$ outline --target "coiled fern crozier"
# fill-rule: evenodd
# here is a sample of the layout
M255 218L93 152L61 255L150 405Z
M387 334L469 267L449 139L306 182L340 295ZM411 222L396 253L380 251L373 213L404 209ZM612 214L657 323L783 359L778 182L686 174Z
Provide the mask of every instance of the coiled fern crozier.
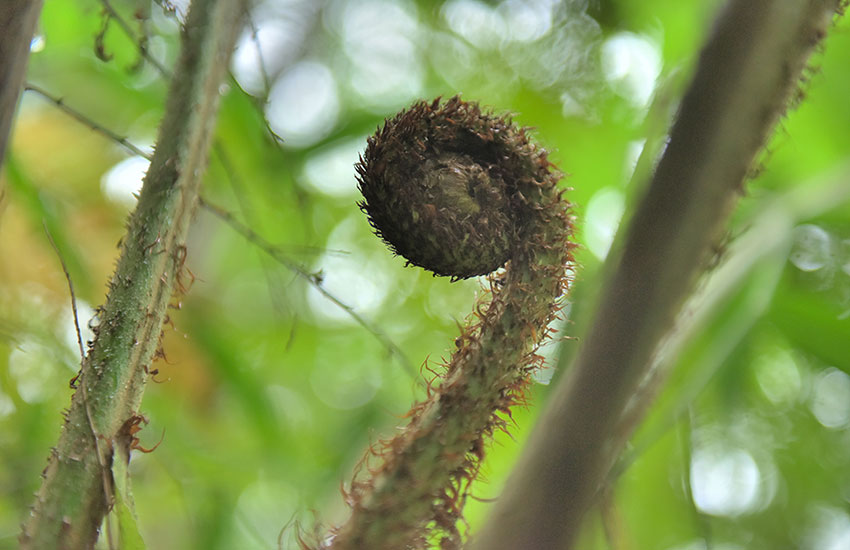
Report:
M445 548L459 546L460 536L457 525L470 482L477 476L488 438L498 429L505 429L511 407L524 401L530 373L543 363L536 351L558 311L558 300L566 290L572 257L570 206L557 184L562 175L547 158L547 152L530 140L526 129L515 126L509 119L482 110L478 104L455 98L418 103L387 121L368 142L367 149L356 167L363 200L360 205L378 235L409 263L457 280L490 273L490 291L477 306L474 321L462 330L443 376L429 386L428 398L412 407L407 425L393 438L372 447L368 470L355 477L346 496L352 510L350 519L327 538L323 546L338 549L387 549L420 548L437 541Z

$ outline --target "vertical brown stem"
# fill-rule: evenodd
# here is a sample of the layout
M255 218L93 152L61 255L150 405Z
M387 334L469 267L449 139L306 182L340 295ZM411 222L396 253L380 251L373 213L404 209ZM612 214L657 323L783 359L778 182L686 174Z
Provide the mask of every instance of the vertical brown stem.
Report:
M4 0L0 5L0 167L3 161L19 96L22 88L30 51L30 46L36 25L42 6L42 0Z

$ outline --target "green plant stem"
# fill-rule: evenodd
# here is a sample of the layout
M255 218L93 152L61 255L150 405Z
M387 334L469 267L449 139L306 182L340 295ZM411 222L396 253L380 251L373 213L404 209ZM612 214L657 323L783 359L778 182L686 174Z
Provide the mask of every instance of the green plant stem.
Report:
M201 177L205 167L218 104L219 88L225 77L236 36L241 27L244 4L237 0L194 0L182 32L182 49L172 83L155 153L127 231L105 303L100 310L96 336L82 365L81 377L58 442L52 452L31 514L25 524L21 540L23 549L60 548L92 548L107 510L113 503L112 457L129 455L129 450L115 448L132 444L128 432L139 408L147 377L146 370L157 349L165 315L186 252L185 241L190 221L196 208Z
M660 343L673 327L675 317L710 258L712 250L756 157L778 117L783 114L813 48L824 37L840 1L836 0L734 0L725 8L701 56L695 76L685 97L667 147L644 198L631 221L621 251L613 255L598 309L571 371L555 391L503 493L481 532L476 535L470 547L474 550L502 550L524 548L571 548L578 535L582 518L596 498L603 480L648 405L632 399L647 373Z

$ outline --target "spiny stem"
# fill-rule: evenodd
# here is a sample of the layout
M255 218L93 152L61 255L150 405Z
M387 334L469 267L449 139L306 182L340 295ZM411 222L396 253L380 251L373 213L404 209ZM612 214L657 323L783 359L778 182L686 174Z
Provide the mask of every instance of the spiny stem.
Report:
M87 393L86 385L82 384L80 388L85 409L86 418L90 429L98 462L101 468L104 492L104 496L107 502L112 502L112 478L109 472L104 450L96 428ZM72 280L65 261L48 228L44 222L44 229L50 244L59 259L62 268L69 288L72 310L81 357L81 361L85 361L86 355L80 329L75 294ZM106 534L110 550L114 547L112 536L112 524L107 517L106 528ZM80 379L80 373L73 380L71 384L74 388L74 383Z
M95 338L83 363L79 389L75 392L62 432L45 469L43 482L30 517L20 538L24 550L47 548L85 549L94 546L102 520L113 500L113 462L128 458L130 441L122 432L138 412L147 379L146 368L154 357L179 269L185 256L185 240L194 211L214 127L220 89L246 6L239 0L193 0L182 34L180 58L172 81L158 142L135 210L130 219L106 302L102 307ZM127 486L128 480L120 479L122 486Z

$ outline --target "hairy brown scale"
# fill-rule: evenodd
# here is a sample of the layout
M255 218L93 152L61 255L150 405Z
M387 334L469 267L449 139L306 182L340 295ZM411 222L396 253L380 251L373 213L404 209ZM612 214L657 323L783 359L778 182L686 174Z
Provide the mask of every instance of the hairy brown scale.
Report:
M557 180L558 175L550 172L550 165L526 136L525 130L512 124L509 119L481 111L479 105L454 97L442 104L439 98L431 102L421 101L387 121L368 141L367 148L356 167L360 191L365 199L358 205L368 215L370 223L395 254L402 256L411 264L430 270L435 274L462 279L489 273L507 264L523 235L523 224L528 206L521 190L530 183Z

